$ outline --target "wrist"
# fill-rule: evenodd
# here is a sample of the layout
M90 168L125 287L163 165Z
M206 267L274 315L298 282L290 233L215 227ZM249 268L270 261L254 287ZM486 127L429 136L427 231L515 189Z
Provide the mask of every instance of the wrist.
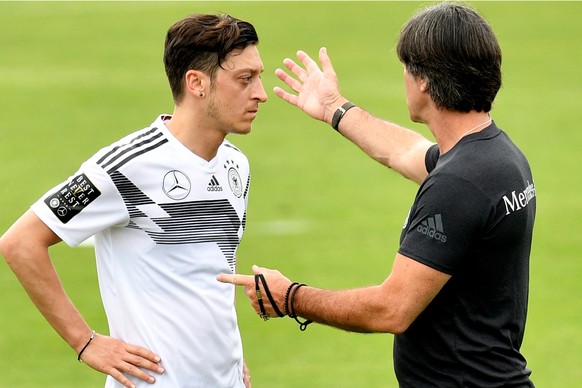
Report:
M306 286L306 284L300 283L292 283L289 287L288 291L290 292L289 301L288 300L289 306L288 308L289 312L289 317L295 320L299 325L301 331L305 331L308 325L314 321L307 319L302 322L298 319L298 314L295 310L295 301L296 295L300 288ZM287 304L286 307L287 309Z
M91 343L94 339L96 334L95 330L92 330L89 338L85 344L78 353L78 355L77 359L79 362L83 362L81 358L83 354L87 348Z
M87 326L82 328L75 328L73 332L68 332L63 337L68 344L77 355L85 345L92 334L93 329Z
M332 128L339 132L339 125L345 114L352 108L356 106L356 105L349 101L346 101L340 106L336 109L332 117L331 123L329 124L333 127Z
M291 315L289 305L289 299L293 288L299 284L298 282L292 282L288 287L286 293L285 292L284 305L284 314L291 317Z
M330 125L332 124L332 122L334 114L337 110L339 108L344 104L349 101L349 100L340 95L332 100L330 100L330 102L326 104L325 108L324 119L323 121Z

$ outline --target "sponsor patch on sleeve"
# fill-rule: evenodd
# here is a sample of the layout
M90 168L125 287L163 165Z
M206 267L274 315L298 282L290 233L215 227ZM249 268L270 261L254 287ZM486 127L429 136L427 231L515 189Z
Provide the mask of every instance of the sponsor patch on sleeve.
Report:
M89 179L85 174L80 174L64 185L61 189L44 199L46 204L60 221L65 224L82 211L87 206L102 194Z

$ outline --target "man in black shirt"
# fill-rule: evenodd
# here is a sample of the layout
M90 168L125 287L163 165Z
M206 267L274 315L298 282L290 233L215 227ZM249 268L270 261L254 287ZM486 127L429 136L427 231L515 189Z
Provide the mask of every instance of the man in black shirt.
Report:
M532 387L529 370L520 350L524 334L528 300L529 262L536 202L534 181L526 158L489 116L493 101L501 85L501 51L494 34L487 22L471 8L455 3L442 3L422 10L403 26L396 51L403 65L408 107L412 121L426 124L436 139L436 145L419 134L375 117L347 100L340 92L336 74L324 47L319 52L320 67L303 51L297 53L303 67L288 58L283 62L294 77L279 69L275 72L295 93L274 88L278 96L316 119L326 122L376 160L421 185L402 231L400 245L391 273L381 285L342 291L325 290L294 283L275 270L253 266L255 276L221 275L218 280L244 285L254 307L264 317L287 314L301 322L303 330L312 321L352 331L395 333L394 360L396 374L401 387Z

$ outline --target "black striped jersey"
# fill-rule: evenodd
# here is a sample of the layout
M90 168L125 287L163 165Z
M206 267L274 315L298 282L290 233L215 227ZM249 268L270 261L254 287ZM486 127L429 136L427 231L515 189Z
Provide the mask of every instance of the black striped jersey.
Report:
M67 244L74 246L94 235L99 282L111 336L150 349L161 357L165 375L157 376L156 387L242 387L242 348L234 305L234 286L218 282L215 277L221 273L234 273L236 266L236 251L244 231L250 179L249 163L245 155L227 140L223 142L214 158L209 162L194 154L173 136L163 122L171 116L161 115L150 126L132 134L99 151L84 163L74 175L51 190L32 206L32 210ZM117 383L109 376L106 386L113 387ZM139 386L148 384L132 379Z

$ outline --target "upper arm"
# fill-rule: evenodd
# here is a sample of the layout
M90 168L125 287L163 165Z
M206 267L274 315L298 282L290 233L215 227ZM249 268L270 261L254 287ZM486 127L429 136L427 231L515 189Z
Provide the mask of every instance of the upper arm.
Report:
M391 167L405 177L419 184L427 177L428 173L426 166L426 155L428 151L434 144L427 139L420 137L414 142L412 142L408 148L404 150L391 160Z
M380 287L382 293L389 296L389 299L394 301L390 307L390 314L395 317L394 322L395 327L392 331L397 333L405 331L408 327L430 303L440 291L450 278L451 275L441 272L399 253L396 256L390 276L386 279Z
M27 252L38 250L48 250L48 247L62 241L33 211L29 209L16 221L0 239L0 251L9 263L12 260L22 256L28 255Z
M390 122L375 117L363 109L350 109L341 123L340 133L360 148L369 156L380 163L394 170L408 179L421 183L428 174L425 163L425 156L427 151L434 143L418 133Z

